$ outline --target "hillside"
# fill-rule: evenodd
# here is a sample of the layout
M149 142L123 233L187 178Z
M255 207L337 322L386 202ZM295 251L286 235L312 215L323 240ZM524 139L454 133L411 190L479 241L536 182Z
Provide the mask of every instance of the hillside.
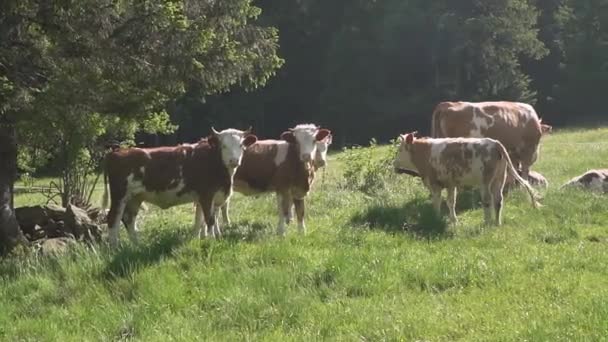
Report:
M591 168L608 167L608 129L558 131L543 139L540 157L533 169L545 175L551 185L543 194L543 207L535 211L521 191L509 194L505 201L503 227L484 227L475 195L466 192L459 195L459 225L450 228L432 214L427 192L415 178L393 174L391 168L377 165L391 156L388 146L331 155L327 172L321 172L307 201L308 236L300 236L292 223L284 240L275 236L276 216L274 195L248 199L236 194L231 204L232 226L223 228L227 237L218 241L198 241L191 230L193 211L190 204L163 211L151 206L141 221L142 244L111 251L104 247L80 248L62 257L41 257L25 253L0 261L0 340L130 340L153 341L182 340L468 340L598 340L608 335L608 264L605 259L608 240L608 202L600 195L558 188L567 180ZM34 196L16 197L17 206L41 200ZM123 228L121 239L128 241Z

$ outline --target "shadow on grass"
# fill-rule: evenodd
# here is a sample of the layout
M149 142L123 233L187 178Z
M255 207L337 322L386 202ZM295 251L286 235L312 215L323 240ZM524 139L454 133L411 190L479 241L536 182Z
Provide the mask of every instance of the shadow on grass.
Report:
M246 242L252 242L261 240L269 234L268 225L258 222L248 220L244 220L234 223L232 223L228 226L222 227L223 239L231 243Z
M389 206L378 204L372 205L363 212L355 215L351 218L351 223L385 231L391 233L398 233L403 232L412 234L416 237L430 239L442 239L452 237L447 229L448 225L445 217L438 217L428 200L424 198L417 198L400 206Z
M128 244L121 248L115 253L103 272L104 277L109 278L126 277L136 272L141 269L157 263L166 257L171 255L173 251L183 244L188 240L192 238L190 230L163 230L154 233L153 238L149 241L141 241L138 245Z

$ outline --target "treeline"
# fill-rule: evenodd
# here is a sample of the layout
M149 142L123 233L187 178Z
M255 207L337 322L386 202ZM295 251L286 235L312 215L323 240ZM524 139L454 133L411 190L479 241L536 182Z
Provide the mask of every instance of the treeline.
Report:
M603 121L605 115L604 94L608 88L608 0L319 0L258 0L253 3L262 9L261 24L278 28L279 35L279 54L286 62L268 85L253 92L236 91L202 99L194 88L171 109L173 119L180 127L175 135L156 143L194 140L211 125L244 127L252 123L261 136L278 136L285 127L304 121L311 121L333 128L337 144L366 143L371 136L386 140L407 129L428 130L431 112L437 102L445 100L516 100L534 103L541 117L555 126Z

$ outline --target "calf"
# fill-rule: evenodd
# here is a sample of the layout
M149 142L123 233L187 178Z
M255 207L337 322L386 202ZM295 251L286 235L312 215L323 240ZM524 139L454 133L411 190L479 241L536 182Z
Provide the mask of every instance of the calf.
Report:
M215 220L215 209L225 203L232 193L233 177L241 162L244 148L254 143L258 139L253 135L249 135L249 130L244 132L234 129L227 129L220 132L213 129L211 135L195 144L184 144L172 147L116 149L106 155L104 175L105 188L103 208L108 204L108 184L111 200L111 204L108 216L109 235L110 243L114 246L118 244L119 228L122 219L133 242L137 241L136 217L143 201L157 205L162 209L191 202L197 202L202 211L197 210L194 228L200 228L200 237L207 236L208 231L214 236L222 234ZM204 215L207 230L200 225Z
M331 141L330 131L311 124L301 124L283 133L280 140L261 140L251 146L245 151L242 164L236 172L234 180L234 191L247 195L255 195L264 193L275 192L277 196L279 220L277 231L279 235L285 235L285 225L290 222L292 204L295 208L300 232L305 233L305 224L304 220L305 210L304 199L307 195L314 179L315 169L325 164L325 159L321 162L316 162L319 143L324 141L328 145ZM222 209L225 221L228 221L228 202L226 202ZM326 150L319 155L324 159Z
M454 223L458 221L455 212L456 194L456 187L461 186L475 186L480 188L486 224L490 224L492 219L492 206L495 212L495 221L496 225L501 225L501 213L503 202L503 188L507 173L513 177L526 188L532 201L533 206L537 207L536 194L531 187L516 171L505 148L499 141L488 138L445 138L437 139L425 138L419 139L415 138L415 132L399 136L400 146L394 164L395 170L408 169L418 173L426 187L430 190L435 210L440 214L441 198L442 189L447 188L448 196L449 218Z
M332 142L332 135L330 134L321 139L316 141L316 151L315 156L312 163L315 171L327 165L327 153L328 149ZM222 214L223 222L228 225L230 224L229 211L229 205L228 200L225 205L221 209ZM293 201L289 205L288 215L286 221L288 224L293 216L292 210L294 206Z
M594 192L603 193L608 193L608 169L594 169L587 172L579 176L573 178L561 187L563 188L572 187L576 187L589 190Z

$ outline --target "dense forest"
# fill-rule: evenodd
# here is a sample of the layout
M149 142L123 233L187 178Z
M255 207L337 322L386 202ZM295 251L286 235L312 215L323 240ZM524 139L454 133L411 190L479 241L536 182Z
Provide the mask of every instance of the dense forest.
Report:
M297 123L313 122L332 129L335 147L367 143L372 136L383 142L410 128L428 132L431 110L441 100L518 100L534 104L543 120L555 126L603 121L603 93L608 83L608 0L295 0L232 0L210 1L184 0L5 0L0 3L0 233L16 229L12 205L14 182L19 175L33 174L58 176L62 204L81 201L89 190L88 177L96 175L102 155L110 142L128 146L189 143L209 134L211 127L253 128L260 138L278 137L283 130Z
M262 9L261 22L279 30L279 54L286 62L266 87L249 93L238 91L207 98L204 103L194 95L184 97L172 111L176 123L180 125L177 136L165 142L194 140L211 122L223 126L252 124L262 136L276 137L287 126L304 121L311 121L328 126L335 132L338 145L368 142L371 136L386 141L401 131L413 128L428 131L430 113L437 102L447 100L518 100L534 104L542 119L556 126L597 122L604 117L603 94L608 85L608 1L602 0L361 0L307 0L291 1L259 0L254 3Z

